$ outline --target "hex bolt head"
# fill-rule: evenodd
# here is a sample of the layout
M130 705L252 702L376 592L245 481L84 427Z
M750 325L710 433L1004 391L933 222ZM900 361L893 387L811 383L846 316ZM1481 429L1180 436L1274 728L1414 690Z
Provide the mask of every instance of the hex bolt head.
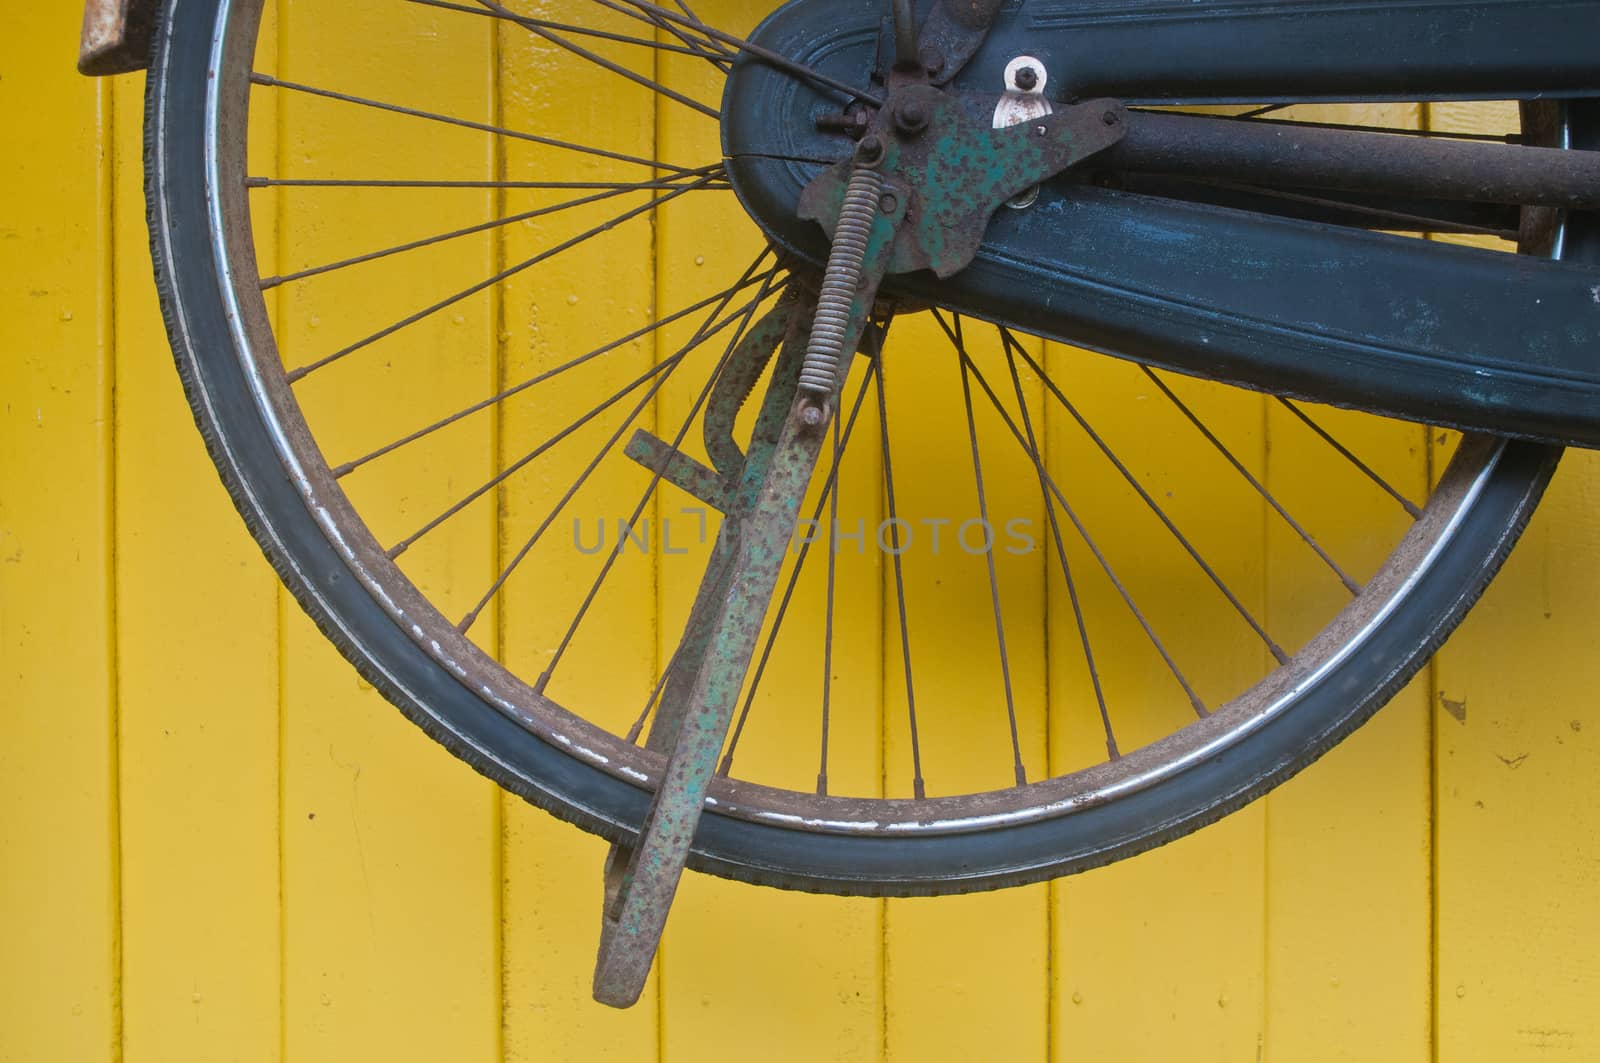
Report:
M858 143L855 158L857 163L866 166L876 166L882 159L885 152L885 146L882 139L874 134L863 137Z
M1018 90L1025 92L1031 91L1037 85L1039 80L1037 71L1032 66L1023 66L1015 71L1014 81Z
M903 134L915 136L927 128L930 118L927 107L921 100L907 100L902 102L895 108L894 119L897 130Z
M826 418L826 412L822 406L814 403L806 403L800 412L801 421L807 428L815 428L821 426Z

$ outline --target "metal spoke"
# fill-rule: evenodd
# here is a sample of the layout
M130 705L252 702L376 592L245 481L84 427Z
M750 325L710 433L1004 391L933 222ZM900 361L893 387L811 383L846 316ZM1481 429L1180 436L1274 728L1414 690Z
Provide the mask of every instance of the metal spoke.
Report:
M459 630L466 631L562 512L607 454L611 452L627 428L659 392L672 372L669 367L655 382L557 502L543 522L533 532L476 605L458 625ZM708 328L709 320L681 349L663 363L675 366L692 350L722 327ZM751 313L771 292L770 286L764 284L763 289L742 313ZM737 312L722 323L728 323L738 316ZM722 310L720 305L712 314L712 318ZM759 258L749 269L754 269L761 262Z
M885 490L892 546L891 550L901 648L903 662L913 767L913 794L918 799L926 797L920 757L920 745L915 706L913 676L910 650L897 509L893 479L886 396L886 373L882 364L882 346L880 337L874 344L873 356L878 365L876 384Z
M1078 424L1157 518L1257 636L1280 664L1288 664L1288 655L1279 646L1175 524L1167 514L1070 401L1026 351L1019 346L1018 353L1040 376L1049 391Z
M670 182L704 173L718 167L706 166L692 170L674 171L672 176L644 182L593 181L398 179L286 179L259 177L247 177L245 183L248 188L344 188L554 190L609 189L623 191L639 188L670 187ZM727 189L731 187L719 173L705 188ZM804 162L824 160L797 159Z
M557 255L626 221L652 210L678 196L701 187L708 178L702 177L689 184L677 186L667 192L585 231L553 247L524 260L381 329L323 358L288 372L287 380L292 384L313 372L337 361L448 307Z
M752 285L765 282L782 270L776 266L761 275L743 277L731 287L701 300L552 368L528 378L382 446L358 458L335 467L331 470L337 479L376 459L518 394L526 390L628 344L648 334L698 311L715 302L723 300Z
M1086 666L1106 737L1108 756L1116 760L1120 755L1109 716L1108 706L1095 660L1075 579L1068 561L1056 509L1052 501L1044 472L1045 461L1033 426L1015 357L1004 328L1000 332L1023 428L1026 434L1025 448L1037 475L1057 557L1063 576L1085 660Z
M613 547L535 686L536 691L542 693L559 662L566 652L621 552L623 543L640 517L662 479L662 472L658 469L652 475L638 503L625 524L620 529ZM707 375L706 380L683 422L668 445L671 450L678 450L698 414L706 402L718 377L729 363L752 319L758 304L774 290L765 284L761 293L745 312L739 325L730 337L713 371ZM757 260L758 266L768 252L764 250Z
M626 734L625 739L630 745L636 743L650 714L658 703L664 689L677 663L682 647L681 642L660 675L644 707Z
M525 558L530 553L576 492L580 489L599 462L614 449L616 443L626 430L657 395L684 356L679 354L653 367L649 374L653 379L649 387L561 498L500 572L487 590L456 626L463 633L469 630L483 610L510 578ZM549 447L548 443L517 463L492 482L492 486ZM628 390L638 386L636 381Z
M687 26L697 32L761 59L769 64L794 75L879 107L883 106L883 100L869 91L849 85L764 47L712 27L698 20L692 20L648 0L621 0L629 5L668 21Z
M673 368L695 345L739 320L741 315L753 310L766 295L759 294L742 308L712 325L708 320L685 345L672 356L651 367L572 423L454 503L411 535L391 548L388 554L393 560L421 538L560 442L608 408L645 383L657 377L661 377L648 393L653 395ZM714 319L721 310L720 306L709 316Z
M1336 562L1318 542L1291 516L1277 499L1237 458L1174 391L1147 366L1140 365L1141 370L1184 416L1228 462L1262 498L1317 555L1332 571L1352 595L1359 595L1361 588Z
M535 35L628 80L647 88L662 96L673 100L716 120L720 120L720 111L665 86L651 78L630 70L625 66L597 54L531 21L522 20L494 0L477 0L486 9L515 22Z
M692 36L681 27L617 0L592 0L598 5L617 12L672 35L690 48L710 51L720 58L707 57L709 62L725 73L731 69L731 63L737 54L716 40Z
M577 420L567 425L449 506L413 533L390 548L387 555L392 559L397 558L423 537L561 442L605 411L648 382L656 381L646 393L646 399L655 394L661 383L681 359L681 355L657 363L587 411Z
M1296 405L1282 396L1275 396L1278 402L1293 414L1338 453L1344 457L1358 470L1402 506L1413 519L1421 518L1421 509L1409 500Z
M683 54L715 61L722 55L687 45L675 45L655 40L518 14L503 14L494 10L438 0L407 0L420 5L507 21L526 26L533 25L552 30L675 53Z
M264 278L261 282L261 290L269 290L282 284L309 278L397 254L510 225L596 202L631 192L671 188L681 177L676 176L659 180L620 185L605 191L491 220L318 266L283 275ZM704 176L720 168L716 164L695 172L694 176Z
M1041 461L1036 449L1018 428L977 366L969 363L969 369L1012 434L1034 462L1037 472L1080 536L1091 553L1187 696L1197 715L1204 717L1209 712L1155 632L1149 621L1135 603L1124 585ZM1021 350L1012 339L1010 349ZM1040 373L1043 380L1049 379Z
M1018 786L1026 785L1026 774L1021 755L1014 694L1001 605L997 571L992 540L985 554L992 609L997 639L1012 751L1015 781ZM968 366L970 359L965 348L960 315L954 315L954 330L946 329L957 351L975 480L980 519L984 528L991 529L973 406ZM935 310L935 315L944 326L943 317Z
M728 776L745 725L813 541L808 538L802 542L778 606L726 751L718 769L719 774ZM839 435L839 418L834 418L835 445L833 463L809 522L814 528L826 505L837 518L837 481L843 446L847 445L877 365L870 366L853 403L841 443ZM829 610L827 624L829 647L825 654L825 661L831 658L832 598L831 575L834 561L830 555ZM825 754L819 781L825 791ZM824 689L824 711L826 715L827 693Z
M252 73L250 80L255 84L353 104L378 110L488 133L503 137L649 167L687 173L691 168L639 157L461 118L426 111L355 95L282 80L259 73Z

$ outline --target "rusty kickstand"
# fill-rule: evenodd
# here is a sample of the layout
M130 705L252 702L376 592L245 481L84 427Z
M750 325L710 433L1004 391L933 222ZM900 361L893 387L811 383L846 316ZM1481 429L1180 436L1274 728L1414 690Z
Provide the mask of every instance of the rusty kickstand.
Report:
M704 807L708 790L798 518L798 511L825 441L845 373L838 368L841 352L855 352L868 323L896 230L906 214L903 201L882 205L874 195L868 212L858 220L854 244L836 240L835 257L851 256L855 264L841 278L832 260L817 297L799 296L781 308L788 321L736 487L727 478L730 444L723 432L732 415L708 412L708 448L720 466L716 471L636 436L628 453L681 485L721 483L700 495L717 495L726 517L683 638L671 662L646 746L667 755L667 766L636 842L614 846L606 861L604 914L594 982L595 999L622 1008L636 1001L647 977ZM761 343L774 344L773 312L752 330L752 346L730 362L729 394L735 396L760 374Z

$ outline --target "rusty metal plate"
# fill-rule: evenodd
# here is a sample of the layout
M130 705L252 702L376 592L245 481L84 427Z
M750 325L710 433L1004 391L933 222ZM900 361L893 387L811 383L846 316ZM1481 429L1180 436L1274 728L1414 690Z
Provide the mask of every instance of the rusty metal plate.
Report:
M79 72L91 76L119 74L148 68L154 28L160 0L86 0L78 63Z

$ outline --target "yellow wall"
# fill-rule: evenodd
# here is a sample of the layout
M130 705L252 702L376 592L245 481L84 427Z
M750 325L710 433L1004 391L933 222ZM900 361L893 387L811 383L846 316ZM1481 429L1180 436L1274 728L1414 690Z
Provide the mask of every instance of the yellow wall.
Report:
M1571 454L1508 568L1440 658L1368 728L1270 798L1196 836L1111 869L1007 894L925 901L838 900L759 890L691 876L682 890L657 976L637 1010L614 1014L586 999L597 925L601 845L498 793L389 710L317 636L256 554L206 461L171 370L150 276L140 184L141 78L88 82L72 71L79 10L62 2L10 5L0 48L0 752L0 1063L44 1061L774 1059L909 1060L1600 1060L1600 460Z

